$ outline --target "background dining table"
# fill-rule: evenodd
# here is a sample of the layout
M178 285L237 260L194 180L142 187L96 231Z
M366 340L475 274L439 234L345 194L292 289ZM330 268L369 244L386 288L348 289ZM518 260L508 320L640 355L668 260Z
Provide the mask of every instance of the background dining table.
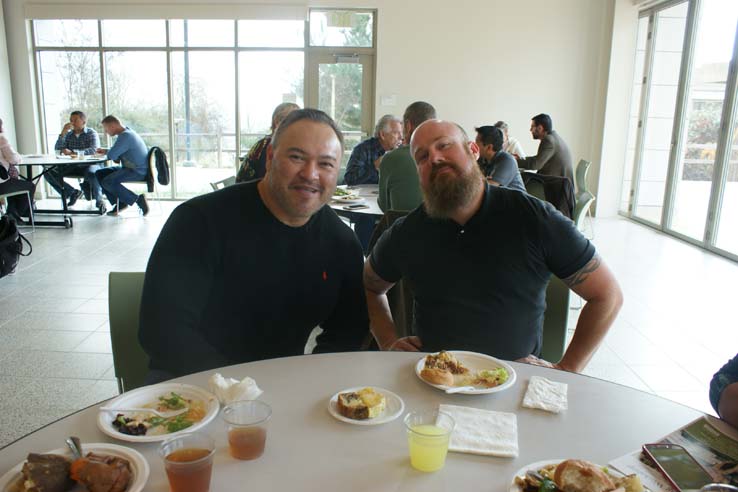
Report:
M379 185L369 184L367 185L348 186L347 190L355 192L363 201L357 204L366 205L368 208L361 208L353 210L347 208L353 204L341 203L334 200L330 201L330 206L335 210L337 214L350 218L355 215L361 216L362 215L366 216L381 217L384 213L377 203L379 191Z
M515 472L533 462L566 458L581 458L600 464L640 448L642 444L656 441L678 428L703 415L698 411L642 391L582 375L511 362L518 376L514 385L505 391L483 395L449 395L423 382L416 376L415 365L424 354L392 352L356 352L300 356L247 363L191 375L175 380L207 388L208 378L215 372L238 379L251 376L264 391L260 399L272 406L273 413L269 427L265 454L255 461L238 461L229 456L224 422L219 416L202 430L216 439L217 447L211 487L213 491L269 490L334 491L420 490L425 491L508 491ZM433 408L443 403L516 413L518 426L519 458L502 458L449 452L444 470L432 474L415 471L409 464L406 432L402 418L378 426L359 426L338 421L328 413L328 401L336 392L356 386L383 387L404 399L405 412ZM76 434L85 442L116 442L97 429L97 404L48 425L0 450L0 475L23 460L29 452L40 452L62 447L67 436ZM534 374L568 384L568 409L559 414L525 408L521 404L529 380ZM157 454L158 444L135 444L118 442L141 452L150 463L151 474L145 490L165 492L168 486L161 459Z

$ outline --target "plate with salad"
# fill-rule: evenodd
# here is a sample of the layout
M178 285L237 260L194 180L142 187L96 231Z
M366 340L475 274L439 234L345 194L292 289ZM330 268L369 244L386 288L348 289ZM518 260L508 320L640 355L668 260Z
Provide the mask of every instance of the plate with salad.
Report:
M105 404L106 410L100 410L97 423L101 431L114 438L130 442L153 442L162 441L179 433L195 431L205 426L217 416L220 406L217 398L209 392L197 386L178 383L163 383L137 389L123 394ZM155 410L164 415L148 412L147 409ZM128 411L125 409L141 409Z

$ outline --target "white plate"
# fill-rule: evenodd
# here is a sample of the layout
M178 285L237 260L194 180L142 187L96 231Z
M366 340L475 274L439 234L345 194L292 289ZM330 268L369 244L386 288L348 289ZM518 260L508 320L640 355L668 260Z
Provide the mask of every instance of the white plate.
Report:
M132 480L125 492L139 492L143 490L149 476L150 470L149 465L145 458L137 451L133 449L115 444L103 443L83 443L82 447L84 454L91 452L116 456L128 460L131 466L132 474ZM21 471L25 460L11 469L0 478L0 492L5 492L9 490L11 485L15 484L21 476ZM66 447L44 452L43 454L55 454L64 455L71 458L71 453L69 449ZM80 485L76 485L70 492L82 492L88 490Z
M113 408L132 408L141 407L156 401L161 396L174 392L187 399L197 399L205 401L207 409L205 417L199 422L183 430L168 434L148 436L150 435L135 436L121 433L111 424L117 413L109 411L100 411L98 415L98 427L104 433L116 439L131 442L159 442L180 434L195 431L205 426L217 416L220 406L216 397L209 392L197 386L178 383L163 383L144 387L125 393L105 404L105 406Z
M365 200L364 198L354 195L341 196L335 195L337 196L333 196L333 200L339 203L346 204L355 204L364 202Z
M485 354L465 351L446 351L453 355L465 366L472 372L487 369L495 369L501 367L507 370L509 376L506 382L495 387L487 388L480 388L471 390L461 391L455 394L483 394L494 393L506 390L514 384L516 380L516 374L513 368L508 363ZM425 356L416 363L415 370L417 377L427 384L434 387L445 391L449 386L433 384L423 379L420 375L425 363Z
M332 396L328 404L328 411L332 416L340 421L356 425L369 426L383 424L394 420L400 416L404 410L404 402L398 395L382 388L371 386L356 386L358 387L348 388L341 391ZM354 392L368 387L371 387L377 392L385 395L386 405L385 410L378 416L372 419L358 420L347 418L339 413L337 403L339 393Z
M524 476L526 471L531 470L538 470L552 464L558 464L566 459L559 459L557 460L546 460L533 463L526 466L517 471L512 477L509 492L522 492L521 488L515 484L515 477ZM621 477L624 475L611 467L607 467L608 471L607 473L613 477ZM601 468L606 468L600 465L595 465ZM645 490L650 492L650 490L644 486Z

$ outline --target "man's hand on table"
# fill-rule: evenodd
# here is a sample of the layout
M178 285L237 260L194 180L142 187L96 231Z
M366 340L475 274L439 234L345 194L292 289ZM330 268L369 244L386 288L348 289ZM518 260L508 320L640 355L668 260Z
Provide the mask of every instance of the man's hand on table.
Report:
M568 369L560 365L560 363L551 363L532 354L528 356L515 361L519 362L539 366L556 369L572 372Z
M107 150L108 149L101 148L97 148L95 152L95 153L99 155L103 155L106 154Z
M397 339L384 350L395 351L404 351L417 352L422 347L422 343L419 337L415 336L410 336Z

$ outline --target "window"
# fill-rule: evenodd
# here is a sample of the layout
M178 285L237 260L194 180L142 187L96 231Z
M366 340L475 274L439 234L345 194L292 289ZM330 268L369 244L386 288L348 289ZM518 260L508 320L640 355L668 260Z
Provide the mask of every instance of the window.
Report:
M139 134L149 146L157 145L168 152L172 181L163 193L170 198L187 198L210 190L209 183L234 175L239 167L239 157L246 153L253 143L271 131L271 116L275 106L283 102L294 102L300 106L330 105L330 75L337 76L336 97L329 109L355 142L371 130L371 109L374 105L367 59L373 57L374 11L322 10L310 14L321 25L311 30L309 21L279 20L153 20L33 20L34 42L47 150L51 148L70 111L78 109L88 113L88 125L101 133L100 121L105 114L114 114ZM335 53L351 55L358 47L363 65L320 65L320 102L316 94L309 101L304 87L318 88L318 70L310 71L326 55L335 63ZM306 46L306 32L315 33L315 46ZM308 74L316 80L306 85ZM343 98L344 86L351 90ZM103 144L108 139L101 134Z

